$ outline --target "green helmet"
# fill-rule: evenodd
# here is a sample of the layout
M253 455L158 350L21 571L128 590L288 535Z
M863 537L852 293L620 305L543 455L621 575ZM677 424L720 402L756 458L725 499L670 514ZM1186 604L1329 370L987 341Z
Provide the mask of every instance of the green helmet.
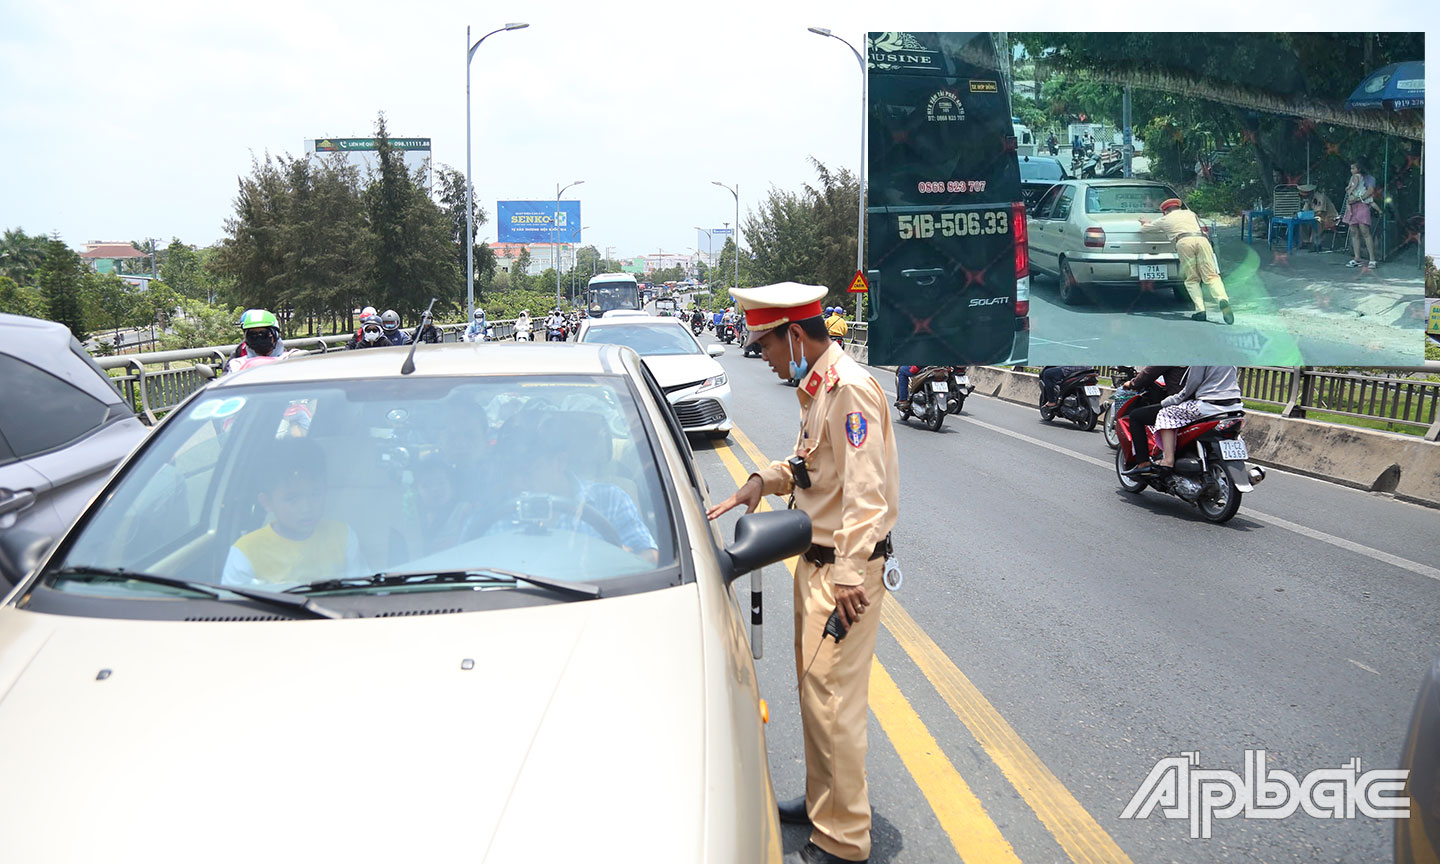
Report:
M278 328L278 320L274 314L264 309L249 309L244 312L240 324L241 330L248 330L254 328Z

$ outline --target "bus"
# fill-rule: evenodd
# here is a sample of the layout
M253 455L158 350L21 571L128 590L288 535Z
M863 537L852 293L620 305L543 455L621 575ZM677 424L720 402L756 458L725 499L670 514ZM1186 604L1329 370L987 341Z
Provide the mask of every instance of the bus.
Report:
M869 281L869 361L875 365L1016 365L1028 359L1030 283L1025 215L1017 150L1019 144L994 33L871 32L867 38L869 78L869 186L866 235Z
M587 309L589 317L598 318L612 310L633 310L640 311L642 307L638 282L633 274L621 273L608 273L595 275L587 284Z

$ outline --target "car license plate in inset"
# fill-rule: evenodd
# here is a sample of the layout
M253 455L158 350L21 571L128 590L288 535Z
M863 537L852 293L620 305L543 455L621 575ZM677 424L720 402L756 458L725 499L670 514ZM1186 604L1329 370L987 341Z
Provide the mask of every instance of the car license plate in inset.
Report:
M1137 265L1137 278L1143 281L1167 281L1167 269L1165 265Z
M1245 442L1240 439L1227 439L1218 441L1222 458L1228 461L1243 461L1248 459L1248 451Z
M1096 385L1088 385L1084 387L1084 391L1087 396L1098 396L1102 393L1100 387Z
M948 392L948 383L941 381L935 381L930 383L934 392Z

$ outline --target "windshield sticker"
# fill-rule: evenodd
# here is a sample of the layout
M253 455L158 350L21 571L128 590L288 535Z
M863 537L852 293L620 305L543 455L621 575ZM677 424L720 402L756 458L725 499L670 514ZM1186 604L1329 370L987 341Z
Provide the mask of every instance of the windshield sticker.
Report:
M227 399L210 399L197 406L188 416L193 420L204 420L227 417L237 412L245 403L245 399L241 397L231 397Z
M243 397L232 397L221 402L214 410L212 416L216 418L222 418L230 416L238 412L244 405L246 401Z

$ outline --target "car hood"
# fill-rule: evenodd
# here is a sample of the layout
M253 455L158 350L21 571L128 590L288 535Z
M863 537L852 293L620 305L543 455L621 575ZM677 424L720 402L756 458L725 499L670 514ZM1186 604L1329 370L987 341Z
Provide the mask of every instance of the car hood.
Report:
M653 355L643 357L644 361L662 388L668 389L682 384L697 383L707 378L722 374L724 369L715 359L705 354L698 355Z
M196 623L70 618L0 608L0 766L9 795L0 807L0 829L9 858L19 861L363 860L482 861L576 860L623 848L631 860L678 860L698 854L704 807L704 703L697 589L693 584L637 595L532 608L385 619Z

